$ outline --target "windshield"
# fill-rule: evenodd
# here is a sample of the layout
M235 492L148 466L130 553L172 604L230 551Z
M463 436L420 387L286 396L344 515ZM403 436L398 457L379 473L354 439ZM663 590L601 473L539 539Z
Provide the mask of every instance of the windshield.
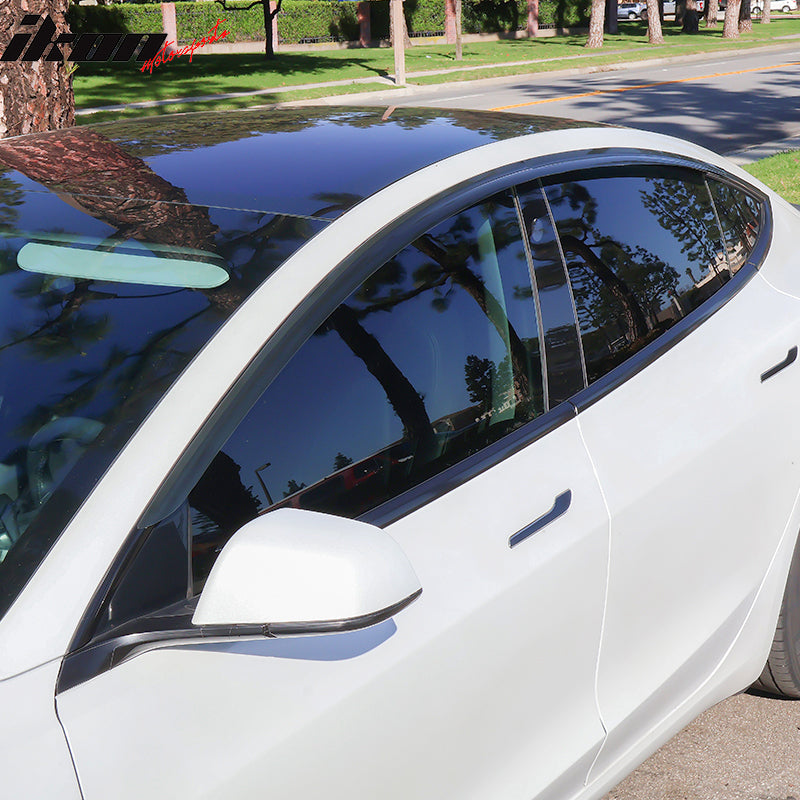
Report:
M0 616L4 614L64 528L131 434L202 346L270 272L325 224L320 220L246 210L223 209L172 202L125 200L30 191L32 183L18 173L0 174Z

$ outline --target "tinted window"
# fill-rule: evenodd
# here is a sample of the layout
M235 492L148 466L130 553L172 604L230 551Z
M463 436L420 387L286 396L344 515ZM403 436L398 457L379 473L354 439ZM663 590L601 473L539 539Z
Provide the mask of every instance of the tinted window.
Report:
M466 211L429 231L372 275L321 325L289 362L218 454L191 495L195 588L199 590L221 545L243 522L272 507L290 506L356 517L465 458L541 413L544 407L538 337L528 267L513 200L505 194Z
M315 220L262 213L187 205L181 190L156 177L142 164L120 163L108 156L108 172L140 187L155 184L164 202L48 194L41 191L24 191L23 178L0 175L0 616L8 609L74 513L134 431L199 350L276 267L326 224ZM206 282L209 270L222 279Z
M539 305L545 350L547 389L550 407L564 401L584 387L584 376L573 300L559 246L541 187L537 182L520 188L519 195L526 233L529 245Z
M625 360L700 305L731 277L713 205L703 176L687 170L661 167L569 176L545 187L570 277L577 310L589 383L594 381Z
M760 222L760 203L756 200L730 184L709 180L709 187L714 200L726 243L729 266L733 274L743 266L752 251L759 232Z

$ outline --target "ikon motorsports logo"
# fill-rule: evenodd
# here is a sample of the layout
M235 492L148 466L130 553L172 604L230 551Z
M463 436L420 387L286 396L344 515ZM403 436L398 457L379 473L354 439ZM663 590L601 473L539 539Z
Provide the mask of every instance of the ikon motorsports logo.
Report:
M123 62L129 61L136 53L136 61L147 62L156 57L167 39L167 33L62 33L56 37L56 25L49 15L28 14L23 17L19 28L31 28L41 23L37 31L15 33L2 55L0 61L36 61L42 59L51 62L67 61L76 62L102 62L106 61Z

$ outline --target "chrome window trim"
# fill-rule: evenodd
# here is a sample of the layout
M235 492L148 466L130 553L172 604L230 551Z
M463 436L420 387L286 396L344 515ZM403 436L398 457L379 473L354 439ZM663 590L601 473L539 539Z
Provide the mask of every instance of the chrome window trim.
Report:
M567 422L671 348L725 304L753 276L768 252L773 227L768 198L756 189L719 168L691 158L654 151L623 147L582 150L525 160L483 173L435 195L387 224L379 235L362 244L331 270L323 281L288 315L284 323L246 367L234 385L197 432L141 515L137 528L131 531L92 599L70 643L69 654L89 645L97 617L113 589L123 564L129 563L148 527L169 515L176 497L187 496L204 469L262 393L301 346L340 303L383 264L434 225L498 193L520 184L579 170L647 165L682 166L731 184L761 202L761 223L758 239L747 263L721 290L660 337L578 394L471 456L366 513L358 518L385 527L497 464ZM520 224L522 239L526 240L525 228Z

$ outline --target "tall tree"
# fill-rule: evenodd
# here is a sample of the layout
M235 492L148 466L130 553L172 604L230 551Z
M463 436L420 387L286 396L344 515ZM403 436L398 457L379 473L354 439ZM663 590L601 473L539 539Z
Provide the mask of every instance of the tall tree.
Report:
M719 0L707 0L705 8L705 25L707 28L716 27L719 8Z
M270 0L255 0L247 6L235 6L231 7L226 4L226 0L215 0L224 10L229 12L246 11L258 5L262 5L265 29L265 59L275 59L273 28L273 21L281 10L282 0L277 0L274 8L270 8L272 4Z
M74 100L71 71L65 60L47 61L42 56L24 62L19 58L0 62L0 138L40 131L64 128L74 124ZM66 16L69 0L42 0L34 5L30 0L1 0L0 5L0 53L5 53L14 34L18 32L32 32L31 28L18 31L23 19L27 14L44 15L37 34L31 38L28 48L47 49L43 56L50 55L50 43L62 34L69 33Z
M727 38L734 39L739 37L739 16L741 0L728 0L725 11L723 34L723 38Z
M761 24L769 24L771 21L771 4L770 0L763 0L763 8L761 14Z
M739 15L739 32L747 32L752 31L753 27L752 25L751 6L750 0L741 0ZM765 0L765 6L769 5L769 0Z
M652 44L663 44L664 40L662 30L658 0L647 0L648 41Z
M538 36L539 28L539 0L527 0L527 23L526 30L528 36L533 37Z
M586 48L598 48L603 46L603 42L605 15L605 0L592 0L588 39L587 38Z

